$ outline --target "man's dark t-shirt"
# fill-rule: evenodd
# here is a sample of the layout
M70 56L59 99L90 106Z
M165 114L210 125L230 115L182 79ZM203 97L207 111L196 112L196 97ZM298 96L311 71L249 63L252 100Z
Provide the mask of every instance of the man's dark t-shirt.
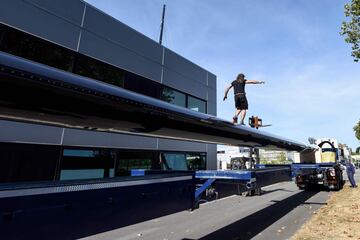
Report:
M236 80L231 83L231 84L234 88L234 94L235 106L237 109L246 110L248 109L248 104L245 93L245 88L246 80L238 81Z
M245 88L246 80L240 81L236 80L231 83L231 84L234 88L234 93L235 95L240 94L245 94Z

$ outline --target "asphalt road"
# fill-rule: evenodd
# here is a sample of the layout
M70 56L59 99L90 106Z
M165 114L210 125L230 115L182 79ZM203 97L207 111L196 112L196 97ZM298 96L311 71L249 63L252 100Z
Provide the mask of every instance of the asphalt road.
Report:
M185 211L133 225L88 237L83 239L96 240L120 239L123 240L164 240L181 239L185 240L198 239L204 240L227 239L235 240L244 239L289 239L301 226L308 219L313 215L315 211L325 204L332 192L322 190L306 191L298 190L294 182L284 182L263 188L264 193L260 196L245 197L241 196L233 196L213 202L202 204L199 209L192 212Z

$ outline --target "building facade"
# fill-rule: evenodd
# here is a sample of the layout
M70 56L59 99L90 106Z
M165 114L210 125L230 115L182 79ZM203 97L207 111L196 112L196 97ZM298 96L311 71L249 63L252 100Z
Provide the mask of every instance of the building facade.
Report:
M260 148L259 153L260 162L269 163L275 162L278 161L282 162L283 161L292 161L293 157L293 152L282 151L278 150L267 150L261 149Z
M84 1L78 0L49 1L43 0L13 0L3 2L0 11L0 51L66 71L100 81L180 106L212 115L216 115L216 76L204 69L92 6ZM122 159L126 162L124 169L135 168L150 168L153 162L166 160L168 169L217 169L216 145L185 141L73 129L0 120L0 152L12 147L15 152L20 143L22 151L27 148L34 150L41 145L62 147L60 157L68 168L62 172L60 178L71 179L71 175L79 172L72 169L72 161L76 162L84 158L92 159L103 154ZM89 176L98 177L99 171L87 171L82 172ZM114 174L109 171L107 175Z

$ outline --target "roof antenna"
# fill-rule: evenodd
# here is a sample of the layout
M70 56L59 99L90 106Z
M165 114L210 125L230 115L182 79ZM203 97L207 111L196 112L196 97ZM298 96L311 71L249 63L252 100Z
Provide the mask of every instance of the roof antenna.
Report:
M164 3L163 7L162 16L161 26L160 33L159 44L162 45L163 29L164 25L165 11L166 6Z

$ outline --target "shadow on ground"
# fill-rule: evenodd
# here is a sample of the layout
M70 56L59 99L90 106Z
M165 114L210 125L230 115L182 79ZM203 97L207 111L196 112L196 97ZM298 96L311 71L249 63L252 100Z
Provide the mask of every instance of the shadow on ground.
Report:
M207 235L199 239L203 240L228 239L244 240L252 238L265 229L297 207L303 204L310 198L319 192L320 191L316 190L311 191L302 191L291 196L283 200L279 201L274 201L273 200L274 204L256 212L233 223ZM185 238L182 240L191 240Z
M282 188L277 188L279 189L267 190L261 190L261 195L265 195L270 193L278 191L289 192L295 192L293 191Z

